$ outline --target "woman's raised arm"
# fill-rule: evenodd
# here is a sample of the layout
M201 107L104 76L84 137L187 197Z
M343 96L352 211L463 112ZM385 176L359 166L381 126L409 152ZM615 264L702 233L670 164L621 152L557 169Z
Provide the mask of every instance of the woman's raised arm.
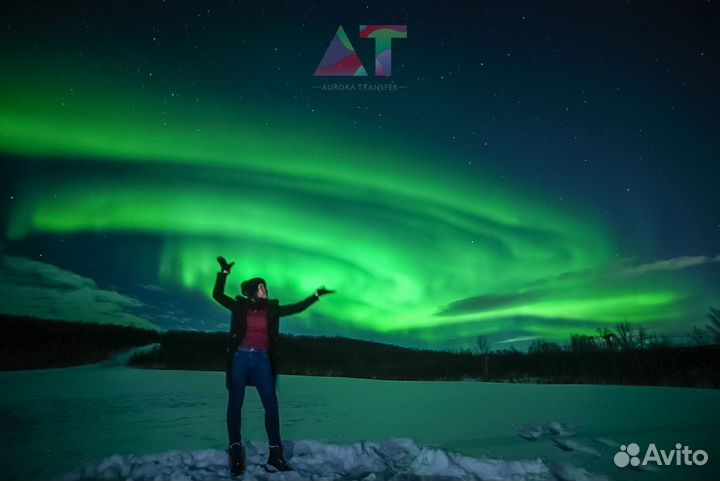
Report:
M303 311L319 299L320 296L335 292L332 290L328 290L323 287L317 289L315 293L307 298L297 303L279 306L279 317L287 316L299 313Z
M220 256L217 259L221 267L221 272L217 273L217 274L212 294L213 299L227 309L231 309L235 306L236 302L235 300L225 294L224 291L226 280L234 263L228 263L224 257Z

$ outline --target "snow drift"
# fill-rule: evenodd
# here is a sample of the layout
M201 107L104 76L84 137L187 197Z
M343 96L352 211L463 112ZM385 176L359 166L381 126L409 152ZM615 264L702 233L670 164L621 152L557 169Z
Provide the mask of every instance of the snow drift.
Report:
M541 459L513 461L470 457L427 446L420 446L408 439L394 438L379 442L360 442L349 445L330 444L312 440L286 441L284 445L285 456L295 471L280 473L268 473L264 468L268 450L266 443L256 442L245 443L248 467L244 475L235 479L278 480L359 480L365 481L396 480L546 480L564 479L568 480L601 479L583 469L568 465L545 464ZM170 451L151 455L113 455L96 464L84 466L59 478L63 481L96 480L210 480L230 478L226 451L209 449L191 452Z

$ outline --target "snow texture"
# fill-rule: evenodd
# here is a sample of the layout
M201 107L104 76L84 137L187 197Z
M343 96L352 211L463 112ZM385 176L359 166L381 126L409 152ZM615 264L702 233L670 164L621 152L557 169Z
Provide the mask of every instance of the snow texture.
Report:
M287 441L284 446L285 456L294 471L269 473L264 468L268 452L267 444L259 442L246 443L247 471L235 479L272 480L353 480L372 481L391 480L395 481L424 480L544 480L556 479L552 471L540 460L508 461L484 458L476 459L432 447L420 446L408 439L394 438L379 442L360 442L349 445L330 444L312 440ZM192 452L171 451L152 455L113 455L94 465L87 465L58 478L63 481L94 480L210 480L230 478L228 467L228 457L225 451L208 449ZM563 479L588 479L589 473L567 465L554 468L563 473Z

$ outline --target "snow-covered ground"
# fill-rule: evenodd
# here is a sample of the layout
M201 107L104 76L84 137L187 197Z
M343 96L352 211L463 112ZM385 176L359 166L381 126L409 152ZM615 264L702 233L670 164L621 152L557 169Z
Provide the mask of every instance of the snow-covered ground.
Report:
M248 467L241 479L272 480L392 480L427 479L465 480L477 479L500 480L555 479L542 460L524 461L507 461L488 459L481 460L428 447L421 447L408 439L391 439L380 443L368 442L340 445L308 440L286 442L285 453L294 471L269 473L264 467L268 451L266 444L258 442L247 443L246 450ZM85 466L61 477L62 481L91 480L152 480L156 479L189 480L215 480L229 477L226 452L210 449L191 452L171 451L154 455L136 456L113 455L97 464ZM582 472L579 479L600 479Z
M499 384L471 382L407 382L295 376L280 376L278 388L285 453L296 472L270 475L262 468L267 452L261 403L250 387L243 412L243 436L249 458L248 479L602 479L719 479L720 390L651 387ZM115 362L71 368L0 373L0 440L0 479L215 479L227 477L224 373L132 369ZM677 466L648 469L617 468L612 461L619 446L630 442L670 449L678 442L709 453L709 462L704 466Z

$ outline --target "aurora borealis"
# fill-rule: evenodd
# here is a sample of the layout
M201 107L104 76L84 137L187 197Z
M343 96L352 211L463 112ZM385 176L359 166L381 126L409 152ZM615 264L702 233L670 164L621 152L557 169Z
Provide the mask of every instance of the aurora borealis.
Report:
M48 285L37 294L53 299L56 316L70 318L73 307L63 303L58 271L92 280L72 284L120 295L122 313L163 328L226 329L226 313L209 299L218 254L237 262L228 286L239 291L240 281L259 274L268 280L270 295L288 303L302 299L322 284L337 291L300 316L283 319L283 332L347 336L422 347L470 347L479 333L487 335L497 347L517 345L536 337L562 341L571 333L590 333L625 320L681 337L720 299L720 211L717 200L718 162L717 58L712 46L711 5L695 6L680 14L670 7L617 5L605 12L586 7L479 4L467 12L458 5L321 5L161 2L121 2L112 6L84 2L72 9L5 6L1 49L5 67L0 83L0 157L4 170L2 212L4 266L1 280L5 311L33 313L33 305L13 301L40 279ZM321 83L358 80L313 75L338 25L342 25L367 69L374 64L374 43L358 38L358 25L407 24L407 38L393 44L391 77L362 77L362 82L395 82L404 88L390 92L322 92ZM52 275L18 277L18 259L46 263ZM590 24L620 27L617 37L586 28ZM117 311L98 310L97 321L110 322ZM678 32L663 30L679 18ZM644 18L643 28L629 27Z

